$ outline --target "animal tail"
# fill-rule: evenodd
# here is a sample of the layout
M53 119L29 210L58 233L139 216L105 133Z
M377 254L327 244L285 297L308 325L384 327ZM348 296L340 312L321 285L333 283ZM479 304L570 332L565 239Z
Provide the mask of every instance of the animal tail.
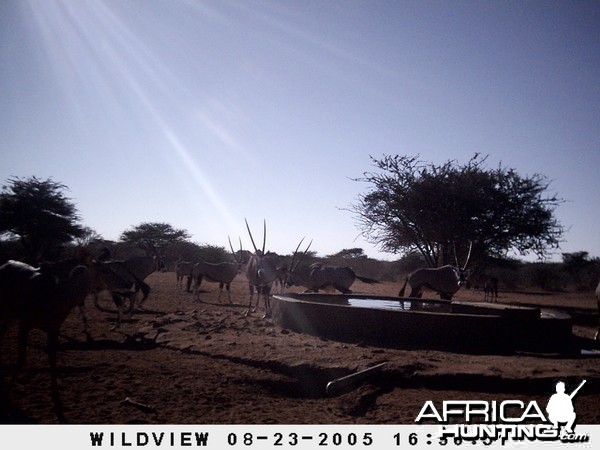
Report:
M406 286L408 282L408 277L406 277L405 280L405 282L398 295L400 296L398 297L404 297L405 291Z
M379 281L374 279L369 278L356 275L356 278L365 283L370 284L375 284L379 283Z

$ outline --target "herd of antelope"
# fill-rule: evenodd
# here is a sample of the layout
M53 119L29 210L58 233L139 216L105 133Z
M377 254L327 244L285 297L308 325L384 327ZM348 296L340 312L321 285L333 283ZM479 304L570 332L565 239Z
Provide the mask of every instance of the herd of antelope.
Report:
M143 280L158 268L159 261L157 257L135 257L124 261L93 259L89 253L81 248L75 257L53 263L45 263L36 268L22 262L11 260L0 266L0 356L2 355L2 340L11 321L18 321L18 349L16 373L18 374L25 364L28 336L31 329L38 329L47 333L47 349L50 365L52 399L56 415L60 422L66 422L58 392L56 360L58 338L61 326L73 308L79 307L83 320L85 333L89 341L92 339L84 307L86 297L93 293L95 305L100 308L98 301L98 294L103 291L109 291L118 311L118 320L113 328L118 328L121 324L125 297L130 299L129 309L132 314L137 292L141 291L143 296L139 302L139 308L150 294L150 287ZM9 404L5 388L2 362L0 358L0 408Z
M50 364L52 395L56 414L60 421L65 421L58 393L56 371L56 356L59 331L71 310L76 306L80 309L87 338L92 340L83 302L88 295L93 293L95 306L102 310L98 302L98 293L108 290L117 308L118 316L114 329L120 327L125 309L125 298L129 299L129 310L130 317L135 307L141 308L150 293L150 287L144 280L160 267L160 259L156 251L154 256L136 257L125 260L110 260L107 254L94 259L83 249L73 258L54 263L43 264L36 268L19 261L9 261L0 267L0 357L3 338L11 319L19 322L18 338L17 374L24 364L29 330L36 328L47 333L47 348ZM273 285L278 282L281 290L294 285L304 286L309 293L331 288L346 294L351 293L350 287L356 279L371 284L378 281L358 275L350 268L326 265L321 262L301 267L301 262L308 252L313 241L299 254L303 238L293 253L290 266L278 266L278 256L266 250L267 229L264 221L262 248L257 247L247 220L246 226L254 251L247 262L245 271L249 286L249 300L246 315L255 312L262 297L266 317L271 316L270 296ZM176 287L183 288L185 282L187 291L193 291L195 299L199 297L199 289L203 280L219 283L219 302L225 286L231 303L230 286L235 277L243 271L242 244L240 238L240 250L237 254L228 240L235 261L216 263L178 261L176 268ZM438 292L442 300L450 300L466 280L466 268L471 252L470 246L467 259L463 267L449 265L437 268L418 269L407 276L399 295L403 297L407 284L412 288L409 297L420 298L424 288ZM498 279L491 277L484 284L485 300L496 301L498 294ZM3 366L0 358L0 406L7 398L4 385ZM600 310L600 282L595 292ZM143 294L140 302L135 302L139 291ZM600 340L600 321L596 339ZM256 305L253 299L256 292L257 298Z
M350 287L356 279L370 284L377 283L377 280L357 275L350 267L342 267L325 265L321 263L315 263L308 266L299 266L310 248L312 240L302 254L298 254L304 238L300 241L292 255L290 266L279 265L279 258L276 254L266 251L266 239L267 235L266 222L263 223L263 240L261 250L257 247L249 225L246 220L246 226L254 251L247 262L245 271L249 284L249 302L246 314L255 312L262 297L265 310L265 317L269 317L271 313L270 302L269 298L274 285L278 284L280 292L291 286L302 286L306 288L306 292L316 292L330 288L335 289L345 294L351 293ZM179 261L176 266L176 279L178 287L183 288L186 279L187 292L191 291L192 284L195 298L199 297L199 287L203 279L220 284L219 301L224 286L227 290L229 299L231 303L230 285L236 275L242 272L243 263L241 259L242 247L240 239L240 251L236 253L229 239L229 246L236 261L215 264L200 262L194 263L186 261ZM256 292L257 298L256 305L253 299Z

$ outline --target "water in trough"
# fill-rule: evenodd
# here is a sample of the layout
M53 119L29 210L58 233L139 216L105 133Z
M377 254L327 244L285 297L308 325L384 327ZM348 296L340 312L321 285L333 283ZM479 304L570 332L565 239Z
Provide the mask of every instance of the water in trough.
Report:
M316 294L282 294L273 296L273 321L284 328L325 338L387 347L444 349L463 352L490 353L512 353L516 351L551 353L567 353L575 350L571 317L562 313L533 308L499 304L464 302L453 302L423 299L402 299L395 297L380 297L353 295Z

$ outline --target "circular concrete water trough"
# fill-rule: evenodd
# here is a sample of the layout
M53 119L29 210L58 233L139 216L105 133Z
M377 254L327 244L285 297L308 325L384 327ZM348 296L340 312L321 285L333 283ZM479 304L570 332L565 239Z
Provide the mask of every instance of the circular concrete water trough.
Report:
M396 348L426 348L479 353L511 353L516 351L550 353L568 353L576 351L571 318L568 314L542 309L501 304L443 301L358 295L306 294L279 294L272 297L272 318L277 325L290 330L335 340Z

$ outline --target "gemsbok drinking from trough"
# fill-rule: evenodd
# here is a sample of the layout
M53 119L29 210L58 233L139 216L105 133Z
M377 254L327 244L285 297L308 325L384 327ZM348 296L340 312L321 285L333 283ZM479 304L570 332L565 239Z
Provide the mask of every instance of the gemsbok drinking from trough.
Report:
M191 283L194 282L194 298L199 299L199 288L203 279L212 282L219 283L219 295L217 300L220 301L224 285L227 291L229 303L232 303L231 299L230 286L237 274L241 272L242 258L242 246L240 238L240 246L239 257L235 252L229 238L229 243L235 262L229 262L212 263L204 262L198 262L192 267L191 278L188 282L188 292Z
M357 275L352 268L345 266L337 266L327 265L320 262L314 263L307 267L299 267L301 259L295 265L292 259L291 269L288 272L287 285L290 286L294 285L307 287L306 292L316 292L330 288L335 289L345 294L351 294L350 286L354 283L356 279L368 284L374 284L379 282L377 280ZM307 252L310 247L310 243L302 256L303 257Z
M60 328L72 309L84 301L91 288L92 279L87 267L79 265L74 267L65 278L59 278L47 270L42 271L19 261L9 261L0 267L0 349L2 338L11 320L17 320L19 324L17 374L25 364L28 336L30 329L39 329L47 333L47 349L50 367L52 398L55 412L59 421L66 423L58 390L57 373L57 347ZM3 373L0 373L0 395L5 395L3 387Z
M423 289L427 288L432 290L438 292L442 300L451 300L453 296L460 288L466 279L466 269L470 256L472 247L472 243L470 243L467 257L464 265L459 269L457 260L456 266L450 265L434 268L427 268L417 269L406 277L405 282L399 293L399 297L404 297L405 289L408 283L411 287L411 291L408 297L421 298Z
M317 292L321 289L333 288L345 294L353 293L350 288L356 279L368 284L375 284L380 282L377 280L357 275L352 268L345 266L331 266L320 263L313 263L311 267L308 290L310 292Z

